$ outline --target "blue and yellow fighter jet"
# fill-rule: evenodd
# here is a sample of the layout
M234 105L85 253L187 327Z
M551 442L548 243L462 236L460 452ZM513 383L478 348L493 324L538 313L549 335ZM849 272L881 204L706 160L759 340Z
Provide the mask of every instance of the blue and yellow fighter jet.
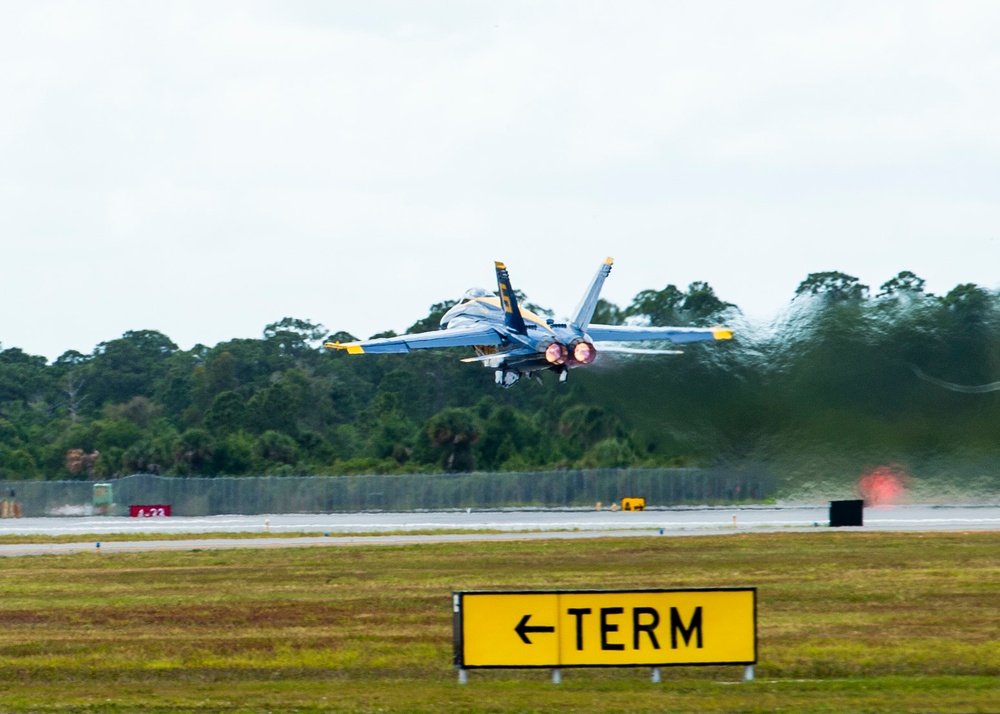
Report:
M479 362L495 370L496 383L505 388L513 385L522 376L539 378L540 370L550 370L557 373L561 382L566 380L569 369L592 363L599 351L638 354L677 354L674 350L645 349L624 346L620 343L657 340L678 343L732 339L732 330L725 328L660 327L590 324L600 293L613 262L609 256L598 269L572 319L562 323L543 318L519 306L505 264L495 262L499 296L481 288L469 289L460 303L454 306L441 318L441 330L349 343L323 343L326 348L346 350L350 354L408 353L412 350L464 346L473 346L477 354L462 361Z

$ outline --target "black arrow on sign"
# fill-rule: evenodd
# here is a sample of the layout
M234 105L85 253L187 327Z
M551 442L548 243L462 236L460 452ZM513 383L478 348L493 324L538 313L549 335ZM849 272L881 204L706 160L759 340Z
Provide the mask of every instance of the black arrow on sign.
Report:
M532 645L531 641L527 636L528 633L550 633L555 631L555 626L529 626L527 623L532 615L526 613L514 629L525 644Z

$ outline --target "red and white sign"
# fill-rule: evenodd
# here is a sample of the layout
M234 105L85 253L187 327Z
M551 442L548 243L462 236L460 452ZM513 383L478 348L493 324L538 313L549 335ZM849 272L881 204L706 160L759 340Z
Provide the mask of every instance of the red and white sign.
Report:
M171 507L168 503L167 505L158 504L156 505L134 505L130 506L130 516L143 518L146 517L167 517L171 516Z

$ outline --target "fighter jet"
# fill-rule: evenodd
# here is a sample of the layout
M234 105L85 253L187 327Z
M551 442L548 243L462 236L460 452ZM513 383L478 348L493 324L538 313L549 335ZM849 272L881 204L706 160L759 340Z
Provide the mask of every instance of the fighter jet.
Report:
M507 389L523 377L540 379L541 371L555 371L561 383L567 379L569 369L591 364L599 351L638 354L677 354L676 350L636 348L621 344L645 341L665 341L677 344L703 341L732 339L732 331L726 328L662 327L591 324L592 318L605 280L610 273L613 261L610 257L603 262L591 282L572 318L562 322L543 318L519 306L507 269L503 263L495 262L498 287L498 295L481 288L473 288L441 318L441 330L347 343L325 342L324 347L345 350L350 354L408 353L412 350L465 346L473 347L477 354L462 361L478 362L495 371L496 384Z

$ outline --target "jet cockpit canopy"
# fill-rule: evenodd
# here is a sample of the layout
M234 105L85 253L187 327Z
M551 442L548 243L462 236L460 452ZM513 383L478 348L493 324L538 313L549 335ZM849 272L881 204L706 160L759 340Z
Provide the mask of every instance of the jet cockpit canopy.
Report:
M477 298L486 297L496 297L495 293L485 289L477 287L474 287L467 290L464 295L461 302L467 302Z
M446 327L453 319L456 325L482 319L486 319L500 312L495 293L481 288L471 288L465 292L461 301L445 313L441 320L442 327ZM479 298L494 298L494 301L480 301Z

